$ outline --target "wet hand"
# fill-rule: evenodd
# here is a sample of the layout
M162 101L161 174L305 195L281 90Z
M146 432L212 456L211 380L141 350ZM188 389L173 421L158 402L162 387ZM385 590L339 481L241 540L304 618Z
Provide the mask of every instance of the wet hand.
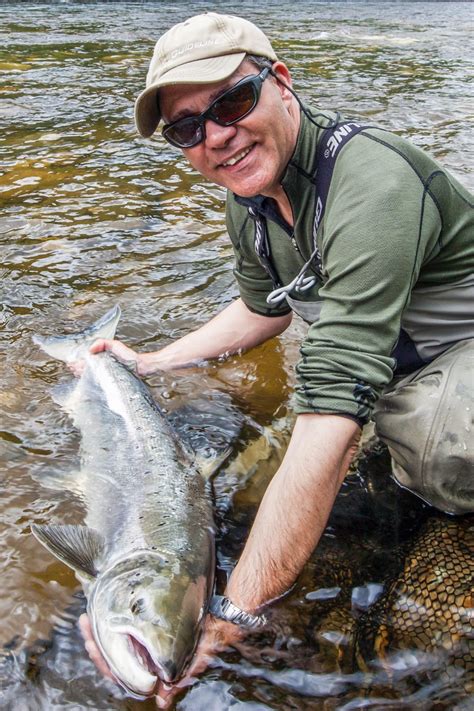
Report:
M89 352L93 354L105 351L108 351L113 354L115 358L126 365L132 370L142 375L139 367L140 355L135 351L118 340L108 339L98 339L89 347ZM69 369L76 377L80 377L84 371L85 365L84 359L67 363Z
M89 352L93 354L105 351L109 352L118 360L126 365L134 368L138 371L139 354L134 350L124 344L120 341L111 339L99 339L90 346Z
M68 362L67 365L68 369L75 375L73 376L79 377L81 376L84 370L85 366L85 364L83 360L78 361Z
M101 654L94 640L92 630L88 616L84 613L79 617L78 625L85 642L85 648L91 660L96 666L99 672L104 676L114 681L115 679L105 660Z
M174 685L163 684L158 691L156 697L156 704L159 709L168 709L173 702L175 696L181 693L183 689L195 683L196 677L203 673L211 663L214 656L228 647L241 641L245 635L244 629L231 623L216 619L208 614L202 635L190 666L185 676Z
M181 693L183 689L191 685L196 681L196 677L205 671L217 653L238 642L244 637L244 631L235 625L214 618L208 615L203 632L193 659L185 676L174 685L161 683L156 695L156 704L159 709L168 709L172 703L175 696ZM101 654L95 642L88 616L84 613L79 618L78 625L85 642L85 648L91 660L96 666L99 672L107 678L116 681L107 663Z

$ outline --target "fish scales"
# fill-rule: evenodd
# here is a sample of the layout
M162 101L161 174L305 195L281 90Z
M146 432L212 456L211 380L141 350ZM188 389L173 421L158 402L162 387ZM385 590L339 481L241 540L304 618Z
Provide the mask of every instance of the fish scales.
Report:
M116 548L123 553L123 546L154 545L164 549L187 550L190 536L195 536L207 518L208 526L212 525L211 507L203 481L144 385L108 353L87 357L87 369L77 387L83 391L72 395L76 404L73 414L74 423L82 433L81 452L83 464L89 472L84 482L88 525L97 530L112 532ZM110 501L111 488L115 497ZM104 509L103 501L110 502ZM95 398L96 406L90 407Z

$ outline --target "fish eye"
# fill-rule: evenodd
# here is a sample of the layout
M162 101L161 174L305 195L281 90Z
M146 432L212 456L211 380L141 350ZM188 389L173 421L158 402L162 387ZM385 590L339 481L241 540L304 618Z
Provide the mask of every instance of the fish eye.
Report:
M140 617L141 620L149 622L152 622L155 616L156 616L154 611L150 605L150 601L143 597L138 597L132 601L131 600L130 609L133 615Z
M145 608L145 602L143 598L139 598L135 600L134 600L130 608L132 613L135 614L139 614L143 612Z

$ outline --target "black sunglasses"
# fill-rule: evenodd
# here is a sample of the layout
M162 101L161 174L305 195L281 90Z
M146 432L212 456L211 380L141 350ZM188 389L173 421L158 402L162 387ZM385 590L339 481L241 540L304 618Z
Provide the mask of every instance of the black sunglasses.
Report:
M270 68L265 67L259 74L246 77L224 92L216 99L211 104L205 111L198 115L184 117L164 126L162 130L162 135L170 144L179 148L190 148L202 142L206 138L205 127L205 121L209 119L222 126L229 126L244 118L253 110L259 101L262 84L270 72Z

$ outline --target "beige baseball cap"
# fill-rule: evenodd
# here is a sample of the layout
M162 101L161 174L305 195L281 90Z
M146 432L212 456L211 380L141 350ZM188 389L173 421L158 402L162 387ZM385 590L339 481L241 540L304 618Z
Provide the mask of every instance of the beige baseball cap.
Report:
M277 57L268 39L262 31L249 21L239 17L208 12L191 18L174 26L160 37L155 47L146 80L146 88L138 97L135 104L135 120L138 131L144 137L150 137L155 131L161 118L157 95L160 87L173 84L204 84L218 82L227 78L236 70L247 54L263 56L277 62Z

